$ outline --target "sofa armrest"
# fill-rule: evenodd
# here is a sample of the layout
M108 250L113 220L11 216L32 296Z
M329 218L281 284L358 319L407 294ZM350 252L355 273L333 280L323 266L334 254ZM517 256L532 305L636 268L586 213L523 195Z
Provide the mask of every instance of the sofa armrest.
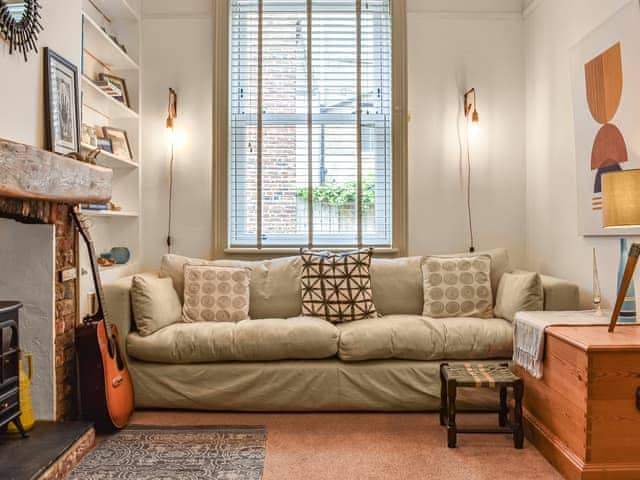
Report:
M109 323L117 327L119 334L119 344L121 352L126 355L126 339L128 335L134 328L130 293L133 276L128 276L117 280L114 282L104 285L103 289L105 297L105 308Z
M580 306L579 291L578 285L568 281L550 276L541 275L544 293L544 310L551 311L564 311L579 310Z

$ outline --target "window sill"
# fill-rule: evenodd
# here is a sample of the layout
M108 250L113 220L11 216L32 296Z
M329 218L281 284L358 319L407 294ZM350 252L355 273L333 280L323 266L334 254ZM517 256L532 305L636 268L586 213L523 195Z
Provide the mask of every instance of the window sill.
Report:
M256 248L247 248L236 247L223 249L225 256L249 256L264 257L283 256L298 255L300 252L300 248L264 248L260 249ZM374 248L374 257L390 257L397 256L400 252L398 248L388 247L382 248ZM358 248L355 247L351 248L318 248L318 250L328 250L334 252L347 252L356 250Z

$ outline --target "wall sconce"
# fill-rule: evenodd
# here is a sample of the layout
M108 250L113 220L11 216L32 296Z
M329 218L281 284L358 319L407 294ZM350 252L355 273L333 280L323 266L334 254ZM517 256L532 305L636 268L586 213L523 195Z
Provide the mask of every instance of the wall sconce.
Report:
M173 145L175 141L174 119L177 117L177 95L174 89L169 88L169 92L168 115L166 121L167 137L171 145Z
M479 115L477 110L476 99L476 93L475 88L472 88L464 94L465 117L469 118L469 115L471 115L471 124L470 126L471 132L475 137L479 132Z
M172 221L172 207L173 185L173 181L174 159L176 135L175 134L174 121L177 116L177 95L174 89L169 88L168 113L166 121L166 129L167 137L171 147L169 171L169 193L168 216L168 228L166 240L168 254L171 253L172 239L171 233Z

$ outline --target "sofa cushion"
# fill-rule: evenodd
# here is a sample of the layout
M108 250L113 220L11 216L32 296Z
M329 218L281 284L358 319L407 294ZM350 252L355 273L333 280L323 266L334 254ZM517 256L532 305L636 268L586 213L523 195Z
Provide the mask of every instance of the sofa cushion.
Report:
M306 317L285 319L244 320L237 323L217 322L182 323L171 325L144 338L137 333L130 333L127 338L127 351L130 356L144 361L164 363L197 363L231 361L257 361L321 359L336 355L338 342L338 331L334 325L321 319Z
M512 351L512 327L510 322L500 319L456 318L437 319L413 315L391 315L378 318L359 321L338 325L340 336L338 355L341 360L346 361L380 360L392 358L410 360L464 360L502 358L510 358Z
M302 311L303 315L323 318L333 323L341 323L377 317L376 309L372 299L370 269L372 253L371 249L363 249L353 252L337 254L331 253L318 253L308 250L304 250L301 256L303 263L301 283L302 289Z
M425 257L422 267L424 282L424 308L423 315L436 318L459 317L470 317L491 318L493 314L493 299L490 281L491 260L489 256L484 255L464 258L451 258Z
M222 260L211 261L186 257L172 254L163 255L161 265L160 276L172 278L174 286L182 301L184 292L184 283L183 268L185 264L226 266L230 267L251 268L250 287L250 301L249 316L253 319L286 318L300 316L302 307L300 282L301 284L302 262L300 257L289 257L258 261Z
M430 318L414 315L391 315L372 319L362 320L338 325L340 336L338 355L341 360L346 361L380 360L394 358L412 360L434 360L443 358L445 341L444 333L439 324L432 322Z
M370 270L373 299L378 313L382 315L403 314L421 315L423 308L423 281L421 267L422 257L407 257L403 258L385 259L373 258Z
M495 312L496 316L513 322L517 311L538 311L543 310L543 288L541 278L538 273L531 272L529 273L507 273L503 275L499 285L496 301Z
M147 336L167 326L181 321L181 314L182 308L178 297L172 286L171 280L158 278L152 275L143 274L134 276L131 283L131 306L137 330L141 336Z
M185 321L190 322L206 321L235 322L248 319L249 303L249 288L250 270L246 268L221 267L209 265L195 265L187 264L184 268L185 298L183 313Z

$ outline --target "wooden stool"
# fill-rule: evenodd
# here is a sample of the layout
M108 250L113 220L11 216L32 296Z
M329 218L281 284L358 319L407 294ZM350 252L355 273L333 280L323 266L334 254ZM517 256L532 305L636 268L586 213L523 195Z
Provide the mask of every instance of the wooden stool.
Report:
M524 437L522 415L522 400L524 387L522 379L518 377L509 369L507 364L466 363L450 365L446 362L440 365L441 391L440 425L447 427L448 448L456 448L457 433L488 433L513 434L515 449L523 448ZM456 423L456 395L458 387L487 388L498 388L500 393L500 408L496 410L486 410L482 412L497 412L499 426L495 428L457 428ZM513 422L508 419L507 390L510 386L513 390L515 405Z

